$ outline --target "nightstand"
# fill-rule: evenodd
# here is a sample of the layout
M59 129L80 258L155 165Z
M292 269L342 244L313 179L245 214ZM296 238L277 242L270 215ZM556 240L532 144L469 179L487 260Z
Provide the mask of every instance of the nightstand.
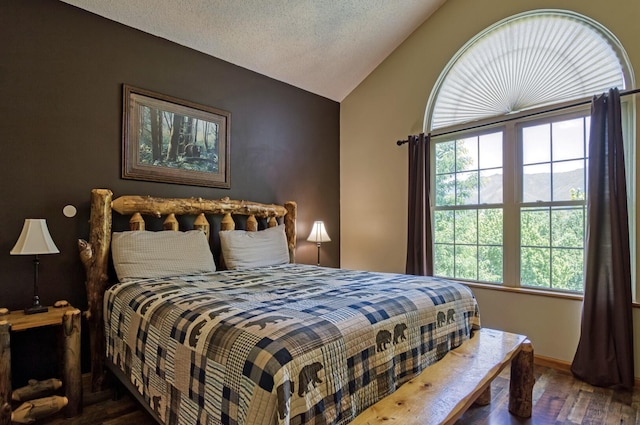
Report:
M66 307L48 307L48 311L44 313L25 315L23 311L13 311L8 314L0 316L0 425L9 425L11 421L11 395L12 391L11 378L11 361L10 338L11 333L47 326L62 326L63 363L62 380L65 395L69 402L64 408L64 415L68 418L80 414L82 397L81 370L81 361L80 357L81 347L80 338L81 328L80 311L72 306ZM55 353L55 346L51 349Z

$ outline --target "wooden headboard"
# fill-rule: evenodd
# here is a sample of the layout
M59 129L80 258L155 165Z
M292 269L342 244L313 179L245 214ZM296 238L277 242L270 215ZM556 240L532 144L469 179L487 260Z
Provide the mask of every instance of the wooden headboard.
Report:
M295 262L297 204L290 200L283 205L265 204L246 201L232 200L225 198L218 200L208 200L200 198L162 198L146 196L123 196L113 199L113 191L106 189L92 189L91 194L90 232L89 241L79 239L80 258L86 270L87 310L85 314L89 324L91 356L92 391L102 390L105 383L105 348L103 314L103 304L104 294L110 283L108 273L113 216L113 211L123 215L130 215L129 230L146 230L143 215L149 215L159 218L164 217L163 230L179 230L177 216L184 215L195 216L193 228L202 229L209 237L210 231L210 223L206 216L221 215L220 230L233 230L235 226L234 216L246 216L245 231L258 231L258 219L266 219L269 227L277 225L279 219L284 223L289 252L290 263Z

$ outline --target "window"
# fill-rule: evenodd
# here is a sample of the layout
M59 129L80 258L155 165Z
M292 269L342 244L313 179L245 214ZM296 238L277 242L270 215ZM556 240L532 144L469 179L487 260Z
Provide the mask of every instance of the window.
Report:
M506 276L508 281L519 281L522 286L570 291L582 291L586 201L587 137L589 133L589 112L583 110L575 116L553 116L535 121L515 120L497 129L441 139L434 143L434 272L437 276L450 277L458 279L501 284L505 282L505 252L519 252L519 258L510 258L520 264L515 276ZM507 134L515 134L516 149L503 149ZM514 182L514 190L505 190L505 181ZM505 228L512 228L511 237L505 237Z
M439 142L435 144L435 190L434 233L434 273L441 276L480 281L501 283L503 279L502 263L503 243L502 231L503 223L503 193L502 189L503 167L502 151L503 133L499 131Z
M570 106L571 101L588 99L613 87L624 89L631 82L633 74L622 46L608 30L590 19L568 11L542 10L518 15L500 22L476 36L455 55L441 75L430 97L425 118L425 128L439 133L432 136L431 175L434 236L434 275L469 281L560 291L583 292L588 161L589 105ZM624 154L635 161L633 150ZM627 172L627 180L634 181L633 173Z
M522 163L518 172L522 177L519 207L520 219L520 284L524 286L573 291L583 291L583 266L585 229L587 152L590 116L583 116L576 118L555 120L538 124L522 125L519 134Z
M632 82L633 73L627 56L621 44L613 34L600 24L584 16L564 10L539 10L516 15L494 24L471 39L450 61L441 74L429 98L424 128L430 130L448 128L461 124L504 115L583 98L601 93L613 87L624 89Z

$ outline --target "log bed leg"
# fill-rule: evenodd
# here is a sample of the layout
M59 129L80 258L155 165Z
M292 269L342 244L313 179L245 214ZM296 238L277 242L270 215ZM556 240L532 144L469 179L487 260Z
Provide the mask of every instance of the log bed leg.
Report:
M10 342L10 324L5 320L0 322L0 425L9 425L11 422L11 407L10 403L12 390L11 387L11 365Z
M80 329L81 323L80 319L81 315L80 310L76 309L65 312L62 319L64 334L64 377L65 395L68 399L68 403L65 407L65 417L70 418L79 414L82 409L82 393L81 370L81 358Z
M522 344L520 352L516 356L511 363L510 391L509 396L509 411L518 417L527 418L531 417L532 413L532 394L535 381L534 374L534 353L532 344L529 340L525 340Z

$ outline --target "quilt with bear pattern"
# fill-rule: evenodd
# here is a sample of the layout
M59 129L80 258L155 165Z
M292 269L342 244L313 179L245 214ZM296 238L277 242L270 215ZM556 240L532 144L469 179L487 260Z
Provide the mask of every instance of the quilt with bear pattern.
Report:
M168 424L346 424L369 406L386 396L469 338L480 325L478 307L472 292L464 285L433 277L346 270L294 264L237 271L220 271L202 275L143 280L116 284L106 292L104 308L108 359L127 376L161 421Z

